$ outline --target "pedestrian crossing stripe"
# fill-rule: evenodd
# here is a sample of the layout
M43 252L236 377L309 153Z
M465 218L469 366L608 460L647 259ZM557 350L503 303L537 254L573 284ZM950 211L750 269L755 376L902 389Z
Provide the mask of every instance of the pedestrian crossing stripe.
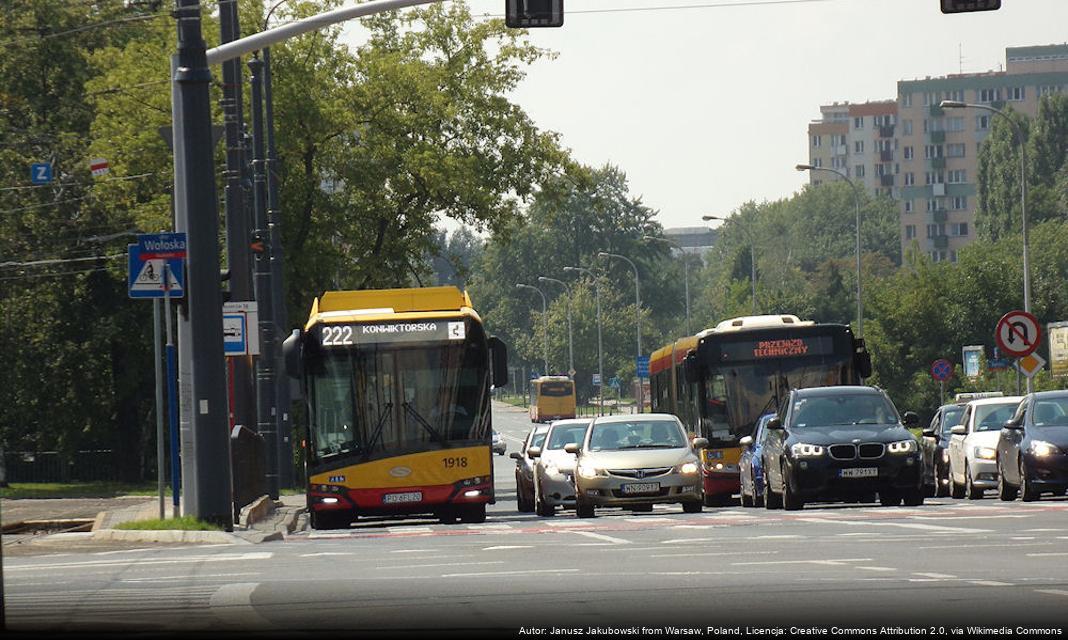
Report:
M140 270L130 287L130 291L163 291L162 276L164 269L164 259L150 259L144 261ZM182 287L172 269L167 269L170 292L176 297L181 297Z

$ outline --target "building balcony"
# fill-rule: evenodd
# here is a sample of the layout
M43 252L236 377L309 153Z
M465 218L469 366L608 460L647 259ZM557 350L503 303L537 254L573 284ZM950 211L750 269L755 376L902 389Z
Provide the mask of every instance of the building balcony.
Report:
M931 143L936 144L944 144L946 137L945 131L930 131L930 139Z
M941 224L946 223L948 218L948 211L944 209L938 209L932 212L932 219L934 223Z
M880 150L880 161L885 163L888 162L893 162L894 158L893 154L893 150Z
M946 235L939 235L932 238L933 244L934 249L944 249L948 248L949 241L949 237Z
M932 187L931 195L935 197L941 197L946 195L946 183L934 183L930 186Z
M879 138L890 138L894 137L895 129L894 125L879 126Z
M880 185L884 187L890 187L894 186L894 175L890 174L884 174L880 176Z
M946 166L946 159L943 157L939 157L937 158L933 158L930 160L932 169L944 169Z

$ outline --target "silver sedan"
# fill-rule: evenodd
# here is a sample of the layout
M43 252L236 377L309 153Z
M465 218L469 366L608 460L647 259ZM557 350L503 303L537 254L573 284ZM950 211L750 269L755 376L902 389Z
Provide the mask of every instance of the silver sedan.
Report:
M575 489L574 480L575 454L564 449L568 445L576 445L584 440L590 421L586 419L572 419L553 422L546 436L544 447L531 447L527 453L536 460L534 467L535 511L539 516L548 517L554 515L556 507L575 508Z

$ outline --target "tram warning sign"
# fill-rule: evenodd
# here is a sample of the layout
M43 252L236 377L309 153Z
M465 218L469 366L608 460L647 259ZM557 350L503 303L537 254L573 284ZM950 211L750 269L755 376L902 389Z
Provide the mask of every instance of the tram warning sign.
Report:
M1029 355L1035 351L1041 342L1041 328L1035 316L1025 311L1017 310L1005 314L998 322L995 332L995 339L1001 350L1010 355L1019 358Z

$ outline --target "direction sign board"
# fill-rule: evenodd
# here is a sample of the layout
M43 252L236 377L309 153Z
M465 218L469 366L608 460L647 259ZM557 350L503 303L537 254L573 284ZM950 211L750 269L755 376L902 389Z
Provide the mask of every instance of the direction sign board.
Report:
M1068 376L1068 322L1056 322L1048 324L1047 329L1049 336L1049 349L1051 368L1051 374L1056 377Z
M636 375L640 378L647 378L649 375L649 356L638 356L636 359Z
M930 371L932 378L936 381L942 382L947 380L953 376L953 365L949 360L943 359L939 359L932 363Z
M141 255L139 245L131 244L128 248L128 294L130 298L163 298L166 294L173 298L179 298L184 297L184 289L185 278L184 261L180 259L144 259ZM165 261L167 266L169 291L165 291L163 276Z
M157 259L184 259L187 255L187 236L185 232L171 232L167 233L147 234L138 234L138 244L142 260Z
M227 302L223 304L223 323L224 355L228 356L251 355L259 355L260 351L259 346L258 309L255 301L241 302Z
M995 332L995 339L1001 350L1012 356L1020 358L1028 355L1035 351L1041 340L1041 328L1036 318L1028 312L1017 310L1005 314L998 322Z
M980 375L981 365L981 357L985 348L981 345L975 345L973 346L966 346L962 347L962 358L964 375L969 378L975 378Z
M52 163L44 163L35 163L31 165L31 183L37 185L50 184L53 179Z
M1035 352L1017 360L1015 364L1016 368L1022 373L1029 378L1033 377L1044 367L1046 363L1045 359L1040 356Z
M597 373L593 373L595 374L592 374L592 385L595 386L600 386L601 384L601 375Z

